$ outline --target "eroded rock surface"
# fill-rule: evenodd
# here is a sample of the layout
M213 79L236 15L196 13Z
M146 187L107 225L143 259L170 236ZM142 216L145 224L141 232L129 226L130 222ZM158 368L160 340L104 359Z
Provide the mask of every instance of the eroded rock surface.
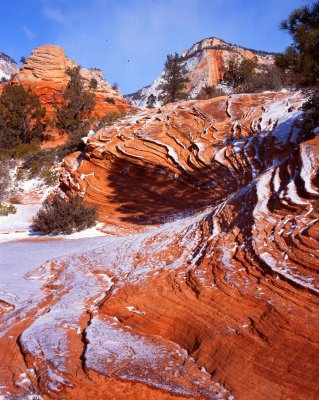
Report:
M257 63L257 72L262 72L268 67L274 65L274 54L256 50L249 49L228 43L216 37L207 38L194 44L189 50L185 51L181 55L185 64L189 81L187 88L190 98L196 98L200 91L205 85L214 86L218 85L223 78L228 63L230 59L236 59L240 61L245 59L250 60L255 59ZM138 107L146 107L148 98L152 93L157 99L157 104L160 104L158 97L160 93L159 86L162 80L163 71L154 81L151 85L147 86L132 94L125 96Z
M0 394L12 396L23 389L26 393L39 393L51 399L172 399L176 398L265 400L272 399L315 399L318 392L319 373L318 366L318 288L319 247L318 170L319 148L318 136L306 140L297 123L303 117L300 108L304 100L300 93L269 93L226 97L205 101L179 103L125 117L114 126L102 129L88 140L85 154L73 154L66 159L60 188L81 192L87 201L98 206L101 218L114 233L95 249L50 261L28 274L26 279L42 282L42 288L34 295L19 301L8 298L1 304L0 353Z
M17 64L11 57L4 53L0 52L0 81L5 81L11 78L12 75L16 74L19 70L19 68Z
M67 69L76 67L78 64L66 56L63 48L55 45L44 45L35 49L27 59L22 68L14 78L13 82L20 83L27 87L30 87L39 96L42 103L47 109L48 116L53 117L57 105L61 104L62 96L62 92L68 81ZM93 68L89 69L81 68L80 72L86 84L87 88L96 95L96 106L94 111L97 115L102 116L108 113L119 111L127 108L127 103L123 98L118 91L113 89L103 76L102 71ZM92 78L96 79L98 85L93 89L88 87Z

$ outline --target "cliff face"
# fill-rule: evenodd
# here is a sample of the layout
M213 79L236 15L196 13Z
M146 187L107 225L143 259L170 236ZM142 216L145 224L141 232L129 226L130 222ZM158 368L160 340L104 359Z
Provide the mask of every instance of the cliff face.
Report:
M265 400L274 399L315 399L318 392L318 346L319 190L319 136L306 140L296 121L303 117L300 108L304 100L300 93L269 93L224 97L206 101L178 103L128 116L114 126L102 129L88 139L86 153L70 155L65 161L60 187L82 193L87 201L98 206L101 221L106 222L106 230L113 234L95 249L48 262L28 275L28 280L43 281L42 290L21 303L9 297L1 309L0 342L2 357L0 368L0 386L12 395L22 388L35 388L48 398L81 399L217 399Z
M61 47L52 45L45 45L35 49L31 54L15 77L13 79L13 83L20 83L27 87L31 88L33 92L40 96L40 100L47 110L47 115L52 118L55 114L56 106L60 105L62 100L62 93L68 82L67 68L73 68L78 65L73 61L66 57L64 51ZM92 78L96 79L98 86L94 89L90 89L96 96L96 105L93 113L99 116L118 111L127 109L127 103L123 98L118 91L112 89L111 85L107 82L103 76L102 71L95 69L89 69L81 68L80 72L89 90L89 84Z
M240 60L257 58L258 66L257 70L262 71L264 68L273 64L273 54L259 51L246 49L238 46L227 43L220 39L216 38L207 38L195 44L188 50L182 53L187 69L190 82L188 87L188 91L191 98L195 98L205 84L212 86L217 85L223 77L225 67L231 58L236 58ZM125 96L135 105L141 107L145 107L147 102L148 97L152 94L158 97L159 91L158 86L161 82L162 73L151 85L142 89L135 93Z
M15 61L10 57L4 53L0 53L0 81L4 78L5 80L9 80L13 74L16 74L19 70L19 68Z

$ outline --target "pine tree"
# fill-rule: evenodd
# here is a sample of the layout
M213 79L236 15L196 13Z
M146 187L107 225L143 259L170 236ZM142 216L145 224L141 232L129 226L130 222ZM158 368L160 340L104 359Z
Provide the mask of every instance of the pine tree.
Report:
M187 99L188 95L186 91L187 84L189 80L186 74L187 74L185 64L182 57L181 57L176 53L173 55L168 55L165 64L164 68L163 81L159 86L161 93L159 99L165 104L170 102L174 102L180 100Z
M154 108L155 106L156 100L156 96L154 94L150 94L150 95L147 100L146 106L148 107L146 108Z
M319 84L319 2L318 0L311 6L306 6L295 10L290 14L289 18L281 23L281 28L286 31L292 36L293 44L287 48L285 52L276 57L276 64L283 69L287 71L291 71L297 74L298 84L302 86L307 86Z
M254 57L252 60L244 59L240 61L236 58L232 57L228 62L226 70L224 76L223 80L230 85L236 88L241 85L245 85L248 81L253 76L255 72L255 68L257 67L257 61Z
M0 97L0 147L9 149L17 146L21 144L28 144L32 142L38 142L45 139L44 133L45 127L45 109L41 107L40 101L38 96L30 91L24 89L23 85L14 85L6 84Z
M89 128L91 115L95 105L94 95L86 90L85 90L83 81L80 72L80 67L76 67L67 71L70 79L63 95L63 103L57 112L57 127L69 135L69 142L71 146L79 144L81 139L87 132Z

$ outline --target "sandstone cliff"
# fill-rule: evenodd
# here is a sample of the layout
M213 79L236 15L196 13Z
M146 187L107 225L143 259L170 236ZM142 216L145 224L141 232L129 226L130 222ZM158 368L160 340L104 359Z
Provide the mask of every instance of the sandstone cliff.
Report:
M258 65L257 70L262 71L264 68L272 65L274 61L272 53L247 49L239 46L230 44L218 38L212 37L203 40L195 44L189 50L182 52L182 57L186 63L186 67L190 81L187 89L191 98L195 98L203 86L207 85L214 86L218 84L223 77L224 71L228 61L233 57L240 60L257 58ZM158 97L159 91L158 87L161 82L163 71L154 81L151 85L144 88L135 93L125 96L135 105L141 107L145 107L147 102L148 97L152 94Z
M45 45L35 49L27 59L23 66L13 79L13 83L21 83L26 87L30 87L40 98L41 103L45 106L48 116L52 118L55 114L56 107L61 104L62 98L62 93L68 81L67 68L73 68L79 64L69 59L65 54L63 48L53 45ZM111 85L107 82L103 76L102 71L95 69L89 69L81 68L80 72L85 81L88 88L92 78L96 79L98 86L94 89L89 89L96 95L96 105L93 113L101 117L105 114L127 109L127 103L117 90L112 89Z
M87 151L68 156L65 162L60 188L81 192L89 202L98 205L101 221L106 221L108 233L114 232L94 249L45 263L27 276L30 282L43 282L36 295L20 300L8 295L0 305L0 347L0 394L39 393L50 399L203 399L240 399L244 400L315 399L318 392L318 354L319 346L318 323L319 184L318 180L319 136L306 140L298 125L304 99L301 93L268 93L249 95L236 95L198 102L188 101L128 116L112 127L104 128L87 140Z

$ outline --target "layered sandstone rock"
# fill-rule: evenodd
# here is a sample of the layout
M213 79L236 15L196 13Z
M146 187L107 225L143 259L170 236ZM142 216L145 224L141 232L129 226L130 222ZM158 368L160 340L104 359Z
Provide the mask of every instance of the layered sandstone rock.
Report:
M213 37L205 39L195 44L188 50L183 52L182 54L188 74L189 82L187 90L191 98L196 98L201 89L206 85L215 86L220 83L224 75L224 72L230 59L234 58L240 60L246 59L251 60L255 58L257 62L257 71L261 72L266 68L274 64L274 54L255 50L247 49L239 46L230 44L218 38ZM148 97L152 94L158 98L159 92L158 86L160 85L163 73L149 86L144 88L137 92L126 96L131 102L137 106L142 107L146 106Z
M73 154L66 159L60 188L81 192L87 201L98 206L101 220L116 232L95 249L48 262L27 276L31 280L43 280L42 290L22 303L10 299L2 307L0 338L0 394L7 392L12 396L22 389L37 392L53 399L173 399L177 398L265 400L272 399L315 399L318 392L318 310L319 194L318 171L319 137L305 138L297 123L302 116L300 108L304 100L300 93L269 93L250 95L237 95L199 102L190 101L128 116L114 126L103 129L87 140L87 150L82 154ZM134 229L135 234L120 236L125 231Z
M13 79L13 83L21 83L26 87L30 87L40 98L41 103L46 107L47 114L50 118L54 118L56 109L61 103L62 99L62 93L67 84L68 80L67 69L76 67L78 64L66 57L63 48L53 45L45 45L34 49L19 72ZM103 76L102 71L94 69L89 69L81 68L80 72L86 84L88 90L92 91L96 96L96 105L93 113L99 116L127 109L127 103L123 98L118 91L113 89ZM94 89L89 88L89 84L92 78L96 79L98 86Z

